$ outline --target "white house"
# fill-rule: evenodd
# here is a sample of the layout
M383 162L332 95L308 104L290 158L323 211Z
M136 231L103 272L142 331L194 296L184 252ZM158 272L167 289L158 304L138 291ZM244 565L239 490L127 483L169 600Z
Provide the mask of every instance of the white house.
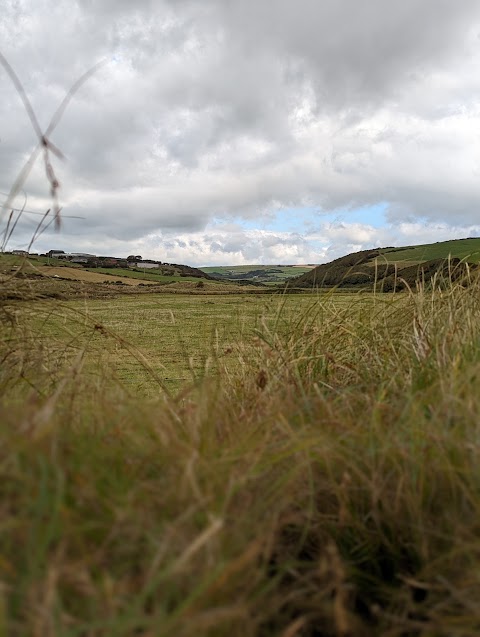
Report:
M160 266L160 264L147 262L141 261L143 262L137 262L133 264L135 268L144 269L158 269Z

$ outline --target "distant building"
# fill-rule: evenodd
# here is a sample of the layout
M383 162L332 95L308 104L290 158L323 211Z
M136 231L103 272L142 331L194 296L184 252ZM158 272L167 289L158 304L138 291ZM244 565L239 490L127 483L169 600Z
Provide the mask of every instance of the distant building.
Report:
M64 258L68 259L71 263L82 264L87 264L88 261L96 258L95 255L90 254L86 253L69 253L71 254L66 254Z
M78 256L76 256L71 258L68 260L72 263L80 264L84 264L88 263L88 257Z
M157 269L161 266L160 265L159 263L147 262L143 261L141 262L133 263L129 263L130 266L133 266L142 269Z
M28 251L22 250L13 250L12 253L13 255L22 256L28 256Z

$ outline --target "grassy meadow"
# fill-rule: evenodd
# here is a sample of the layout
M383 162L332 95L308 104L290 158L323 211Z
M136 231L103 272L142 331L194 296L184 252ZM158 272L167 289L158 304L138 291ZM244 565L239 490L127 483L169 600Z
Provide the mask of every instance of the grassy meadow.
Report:
M140 295L120 295L107 301L103 299L90 299L86 301L36 302L14 310L16 320L20 321L37 346L41 343L43 351L57 357L61 351L64 360L75 357L81 351L83 373L109 377L111 382L146 398L158 397L164 390L174 394L205 379L218 378L222 371L233 375L245 364L246 350L255 346L263 329L288 332L292 323L308 312L338 312L356 306L358 311L370 311L372 298L364 295L357 298L347 294L338 294L321 297L317 293L292 296L264 295L198 295L148 294ZM29 377L25 376L23 385L29 387ZM35 382L35 372L31 382Z
M179 635L317 637L466 637L480 634L480 284L473 279L468 287L452 284L397 294L340 294L333 292L288 296L183 296L146 294L84 301L2 301L0 305L0 508L0 635L118 637Z

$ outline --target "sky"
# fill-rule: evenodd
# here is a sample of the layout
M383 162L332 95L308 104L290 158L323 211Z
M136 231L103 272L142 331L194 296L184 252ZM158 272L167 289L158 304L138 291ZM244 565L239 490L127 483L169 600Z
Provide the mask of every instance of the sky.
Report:
M195 0L2 0L0 50L20 79L43 132L73 83L96 64L102 64L76 92L48 139L64 156L49 156L58 182L62 221L59 231L51 224L34 242L31 251L63 250L109 256L138 255L171 263L205 265L322 263L359 249L417 244L480 235L480 2L474 0ZM0 66L0 200L3 204L38 140L19 95L4 68ZM25 209L5 249L27 249L44 212L53 206L41 154L11 206ZM0 236L5 234L10 210L2 210Z

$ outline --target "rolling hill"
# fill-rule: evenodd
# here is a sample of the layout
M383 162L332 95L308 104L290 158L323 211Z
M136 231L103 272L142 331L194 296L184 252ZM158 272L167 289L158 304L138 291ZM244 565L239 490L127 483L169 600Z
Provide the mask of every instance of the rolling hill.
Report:
M464 277L468 269L476 269L480 258L480 238L469 238L435 243L397 248L393 247L378 248L351 253L322 265L289 281L287 286L298 288L332 288L330 287L369 289L375 287L387 291L413 286L421 279L428 281L437 273L453 279Z

